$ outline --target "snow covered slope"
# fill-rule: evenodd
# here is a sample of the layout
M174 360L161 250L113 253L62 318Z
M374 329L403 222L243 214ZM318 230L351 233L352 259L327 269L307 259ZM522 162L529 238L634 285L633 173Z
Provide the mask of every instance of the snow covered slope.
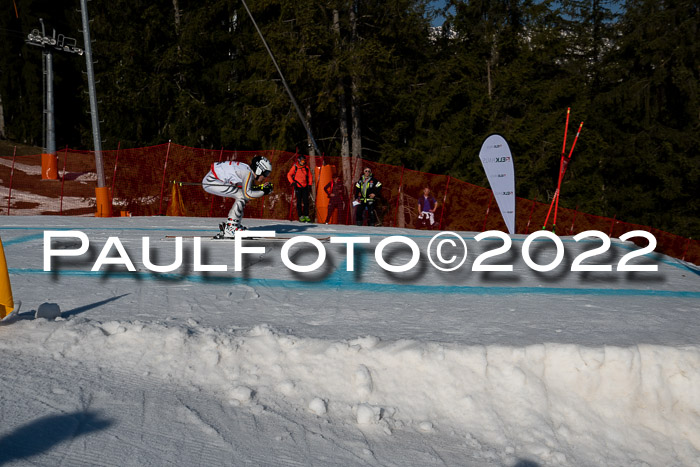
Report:
M465 265L453 272L441 272L431 265L427 246L435 232L249 220L253 230L275 230L279 236L309 235L321 240L328 257L315 272L293 272L282 261L285 241L251 241L245 246L264 247L266 252L243 255L243 270L236 272L234 242L183 240L181 266L168 273L152 273L143 258L143 237L149 237L149 261L164 266L176 261L177 240L166 236L211 236L218 220L191 218L70 218L42 216L1 218L0 230L16 299L24 302L19 316L0 325L0 465L458 465L489 466L700 465L700 276L694 267L654 253L629 262L659 266L656 272L619 272L614 265L637 247L614 240L610 251L585 263L613 264L610 272L571 272L571 264L579 254L599 244L563 236L564 260L553 272L537 272L523 261L524 236L515 236L510 251L484 264L513 264L513 272L472 272L476 256L503 244L498 240L474 241L475 234L461 232L469 251ZM375 258L375 247L393 234L413 240L421 250L418 263L408 272L386 272ZM50 273L44 270L44 230L84 231L91 245L83 256L52 258ZM136 271L115 264L91 271L109 237L118 238ZM548 264L556 255L551 242L539 239L527 248L537 264ZM383 256L390 265L408 264L412 255L409 246L386 246ZM327 242L326 237L354 238L369 237L371 243L357 246L350 272L345 245ZM315 246L291 247L289 257L298 265L309 265L318 258ZM57 303L63 314L56 321L33 318L43 303ZM59 252L79 248L77 237L55 238L51 246ZM196 272L196 264L228 266L226 272ZM445 246L442 256L459 255L458 249Z

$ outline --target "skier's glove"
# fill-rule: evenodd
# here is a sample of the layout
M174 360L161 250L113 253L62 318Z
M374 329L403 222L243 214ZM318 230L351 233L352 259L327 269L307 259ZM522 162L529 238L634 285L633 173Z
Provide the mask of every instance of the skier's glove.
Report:
M270 194L273 190L273 185L271 182L267 182L263 184L261 188L264 194L265 195L266 195Z

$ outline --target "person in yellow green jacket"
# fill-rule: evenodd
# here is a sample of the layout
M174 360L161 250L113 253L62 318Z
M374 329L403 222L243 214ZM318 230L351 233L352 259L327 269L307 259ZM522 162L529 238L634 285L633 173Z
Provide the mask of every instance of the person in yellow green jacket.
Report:
M356 215L356 224L361 227L366 217L368 226L372 226L377 225L377 217L375 211L375 207L381 193L382 183L373 176L371 169L365 168L361 177L355 185L355 195Z

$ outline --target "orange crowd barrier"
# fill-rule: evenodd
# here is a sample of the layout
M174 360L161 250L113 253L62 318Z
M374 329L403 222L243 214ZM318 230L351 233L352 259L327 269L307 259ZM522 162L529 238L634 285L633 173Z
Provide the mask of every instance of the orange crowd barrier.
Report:
M57 179L60 183L35 183L45 172L46 161L44 155L0 157L0 178L9 190L7 205L0 207L0 214L15 215L57 214L64 215L110 215L117 214L138 216L169 215L186 215L196 217L225 217L233 200L209 195L198 184L209 169L212 162L234 160L249 163L256 154L263 155L270 159L275 169L271 177L275 189L271 195L252 201L246 208L246 217L268 219L294 219L293 190L285 176L297 154L279 150L239 151L193 148L167 143L151 147L102 151L107 188L99 193L111 197L111 205L96 196L96 180L94 156L92 152L66 149L56 153ZM329 202L324 189L330 177L337 174L345 187L346 197L331 221L342 224L353 224L354 213L351 207L354 185L363 167L370 167L384 188L376 209L381 226L408 228L422 228L418 221L418 198L427 186L438 201L434 229L457 231L507 230L491 190L444 175L431 174L359 159L348 165L338 156L316 156L307 158L316 178L313 188L315 222L324 222ZM577 210L559 207L556 230L559 235L573 235L588 230L599 230L614 238L632 230L650 231L657 239L657 251L696 264L700 264L700 242L656 229L584 213ZM542 228L550 203L516 198L516 231L523 235ZM172 181L185 182L176 190L170 185Z

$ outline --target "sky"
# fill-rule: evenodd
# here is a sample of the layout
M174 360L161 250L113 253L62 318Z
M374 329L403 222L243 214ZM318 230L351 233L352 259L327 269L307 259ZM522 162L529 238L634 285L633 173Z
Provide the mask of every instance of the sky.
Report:
M447 2L446 0L436 0L431 2L430 1L430 6L434 9L444 8ZM443 16L439 15L432 21L433 26L441 26L444 22L445 18ZM454 13L454 7L451 12Z
M613 0L608 2L604 2L605 6L611 9L611 11L617 14L621 13L623 7L621 2L617 0ZM435 9L442 8L447 4L447 0L435 0L430 2L430 6ZM444 16L439 15L434 18L432 25L436 27L441 26L444 22ZM455 13L455 9L452 7L450 11L452 15Z
M526 255L541 267L556 261L557 249L549 239L515 235L508 251L484 265L513 265L513 271L474 271L475 258L504 244L494 238L477 241L475 232L457 232L437 251L436 231L313 224L245 219L252 232L276 231L276 240L214 241L219 219L162 217L109 218L36 216L2 216L0 229L14 300L22 303L18 314L0 324L0 465L377 465L556 466L700 465L700 272L697 267L663 255L650 254L632 259L630 264L658 267L656 272L618 272L620 259L637 251L636 246L614 239L608 252L583 264L614 264L612 271L576 272L570 270L577 257L597 244L561 236L563 261L550 272L539 272L525 262ZM466 262L453 272L442 272L431 263L462 256L460 237L467 247ZM327 254L314 271L293 271L288 264L310 268L320 259L320 247ZM345 243L369 239L349 255ZM386 270L412 264L404 273ZM174 268L168 272L152 272L156 266ZM294 245L300 235L314 238Z

